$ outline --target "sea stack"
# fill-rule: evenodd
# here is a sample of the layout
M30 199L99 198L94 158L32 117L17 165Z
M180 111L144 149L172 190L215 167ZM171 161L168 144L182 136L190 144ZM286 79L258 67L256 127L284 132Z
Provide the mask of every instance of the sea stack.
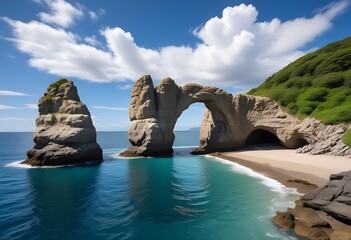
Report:
M102 154L102 150L96 141L96 131L91 119L90 113L85 104L80 101L77 90L72 81L65 79L61 79L49 86L44 96L39 99L38 108L39 106L39 115L36 121L36 129L33 136L34 145L33 149L27 151L27 159L21 163L36 166L49 166L73 164L81 163L89 161L100 161L103 159Z

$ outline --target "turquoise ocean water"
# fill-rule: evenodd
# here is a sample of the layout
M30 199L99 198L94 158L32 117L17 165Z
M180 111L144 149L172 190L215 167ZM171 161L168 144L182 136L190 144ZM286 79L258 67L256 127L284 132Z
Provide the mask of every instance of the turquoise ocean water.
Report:
M191 147L198 145L198 132L176 132L175 153L173 157L165 158L143 158L125 159L118 157L118 153L128 146L127 132L99 132L98 141L103 149L105 161L99 164L50 168L41 168L23 167L17 163L25 158L25 151L33 146L31 133L0 133L0 239L110 239L171 240L180 239L203 240L210 239L219 240L236 239L240 240L253 239L299 239L292 233L281 230L274 225L271 219L276 210L283 210L292 205L298 197L295 190L286 188L277 182L236 164L221 160L204 156L193 156L189 154Z

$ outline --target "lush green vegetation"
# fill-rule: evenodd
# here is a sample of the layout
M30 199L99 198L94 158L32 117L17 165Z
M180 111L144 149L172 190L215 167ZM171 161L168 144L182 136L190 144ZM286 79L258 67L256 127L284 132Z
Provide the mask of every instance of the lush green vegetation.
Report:
M320 119L326 124L351 123L351 36L341 41L330 44L312 53L308 54L293 62L267 79L262 85L249 91L248 94L269 97L277 102L291 114L295 114L301 119L305 117L310 116ZM350 134L350 144L351 142L351 132Z
M42 102L48 101L52 101L53 97L54 96L48 95L43 96L40 100Z
M349 146L351 146L351 129L350 129L343 135L342 139L345 144Z
M54 126L57 122L57 119L54 113L53 115L52 113L51 117L51 121Z
M49 85L49 88L57 88L61 86L63 84L68 82L68 80L63 78L64 79L59 79L59 80Z
M62 78L55 82L49 85L48 91L49 90L54 88L58 89L62 84L69 82L69 80ZM51 100L55 97L50 94L47 94L41 98L40 101L42 102L49 101L53 101Z

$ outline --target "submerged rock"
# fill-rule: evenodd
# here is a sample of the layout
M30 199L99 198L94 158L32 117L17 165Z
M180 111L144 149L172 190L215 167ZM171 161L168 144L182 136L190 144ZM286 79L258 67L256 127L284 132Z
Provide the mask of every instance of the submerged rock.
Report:
M38 106L39 108L39 116L36 120L36 129L33 135L34 146L32 150L27 151L27 159L21 163L35 166L62 165L81 163L89 161L102 161L102 150L96 141L96 131L93 125L90 114L86 106L80 100L77 90L72 81L62 79L50 85L43 97L40 98Z
M330 175L330 181L324 186L316 189L306 194L296 201L296 205L293 209L289 208L286 212L277 212L276 216L273 219L276 224L285 229L292 229L299 235L312 239L342 239L347 240L351 239L351 171L349 171L336 174Z

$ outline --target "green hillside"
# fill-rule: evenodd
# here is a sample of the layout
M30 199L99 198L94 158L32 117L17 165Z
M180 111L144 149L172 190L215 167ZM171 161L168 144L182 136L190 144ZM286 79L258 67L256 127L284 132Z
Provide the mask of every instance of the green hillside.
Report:
M267 79L262 85L249 91L248 94L269 97L279 103L288 112L292 114L296 114L299 118L303 118L307 116L311 116L321 120L326 124L333 124L345 122L351 124L351 36L341 41L330 44L312 53L306 55L293 62Z

